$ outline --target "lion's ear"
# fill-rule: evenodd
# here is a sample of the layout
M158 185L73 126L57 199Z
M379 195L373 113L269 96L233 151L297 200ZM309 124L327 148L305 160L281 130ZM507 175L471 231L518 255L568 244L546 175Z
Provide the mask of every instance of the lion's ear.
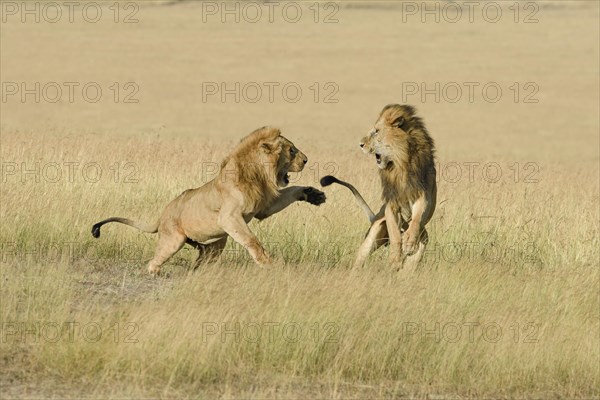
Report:
M260 145L261 150L266 153L268 154L272 152L273 148L273 146L271 143L265 142L261 142Z
M404 123L404 117L400 116L393 121L391 125L392 127L401 128Z

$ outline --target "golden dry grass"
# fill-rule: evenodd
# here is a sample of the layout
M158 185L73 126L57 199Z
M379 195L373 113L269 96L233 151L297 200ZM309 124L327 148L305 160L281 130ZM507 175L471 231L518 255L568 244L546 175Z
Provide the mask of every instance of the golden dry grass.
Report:
M542 6L539 25L458 24L450 37L448 25L412 24L398 26L394 7L341 7L339 24L199 24L196 4L141 7L139 25L2 24L2 81L61 81L139 82L140 105L2 102L1 134L2 185L0 191L1 294L0 393L3 397L338 398L411 397L448 398L587 398L600 396L599 244L598 95L598 6L583 2ZM431 240L425 260L417 271L394 272L386 262L386 248L373 255L364 270L349 268L368 223L345 188L327 187L328 202L320 207L298 204L252 227L278 261L274 270L255 268L244 251L230 242L221 261L193 273L187 269L195 254L186 247L165 265L166 277L151 280L144 271L156 238L121 225L107 225L98 241L90 236L91 223L113 215L152 220L174 196L211 178L215 166L237 139L264 124L275 124L309 156L308 168L291 183L317 186L320 176L333 173L354 183L373 207L379 204L379 184L372 160L360 153L357 143L384 104L398 99L400 81L500 81L504 87L535 77L541 88L539 104L415 102L438 145L439 204L429 228ZM206 81L297 81L303 84L334 79L340 86L340 103L199 103L198 85ZM398 52L399 32L414 35ZM471 179L466 163L479 162ZM544 45L530 35L548 35ZM454 177L456 162L462 169L460 180ZM484 165L493 165L487 180L483 172ZM255 60L250 66L238 58ZM72 36L75 28L88 30Z
M141 138L107 140L84 135L79 143L50 136L4 136L2 158L44 165L55 155L109 167L125 159L139 167L139 183L113 183L112 177L92 185L81 177L54 183L26 175L22 184L10 175L2 193L3 368L10 379L40 382L48 380L79 389L75 392L118 396L215 394L258 397L321 396L416 396L428 393L479 396L553 395L567 397L597 395L598 273L595 262L598 252L597 184L592 173L557 172L561 178L534 184L440 183L441 201L433 223L431 251L419 271L394 273L385 263L385 250L375 255L367 268L355 271L348 267L368 223L343 190L328 190L329 202L318 208L299 204L253 227L280 261L274 271L257 270L243 251L230 243L222 262L189 274L190 250L182 250L166 268L169 277L152 281L143 268L153 252L154 238L122 226L109 226L98 241L89 234L90 223L113 214L153 219L171 197L198 182L197 176L177 171L197 169L198 160L210 161L220 153L203 150L205 143ZM158 163L149 155L159 146L169 155L185 148L177 158ZM377 192L377 182L367 175L354 181L363 191ZM61 325L61 334L54 344L53 322ZM330 154L310 149L317 160ZM588 192L575 191L576 185L591 185ZM342 160L339 170L352 169L349 161ZM300 176L301 183L313 184L311 176Z

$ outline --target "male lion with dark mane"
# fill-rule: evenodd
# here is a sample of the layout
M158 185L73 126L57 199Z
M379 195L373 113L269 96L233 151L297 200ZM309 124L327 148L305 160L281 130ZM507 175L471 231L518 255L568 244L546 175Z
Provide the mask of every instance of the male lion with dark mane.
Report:
M154 275L160 274L160 266L187 243L198 249L199 253L192 268L196 268L203 262L213 260L221 254L229 236L246 248L256 263L260 265L271 264L271 258L247 224L254 218L262 220L282 210L296 201L305 201L320 206L326 199L324 193L312 187L295 187L283 188L289 184L288 172L301 172L307 162L307 157L290 141L281 135L280 130L270 127L263 127L246 136L223 161L218 176L201 187L187 190L168 204L158 221L152 224L146 224L119 217L109 218L95 224L92 228L93 237L99 238L101 225L111 222L119 222L149 233L160 233L154 257L148 264L148 272Z
M382 245L390 244L390 261L414 266L420 261L428 241L428 236L425 226L431 218L435 208L437 195L434 144L421 118L417 116L414 107L407 105L390 104L384 107L371 131L359 144L365 153L374 154L381 181L383 206L377 214L373 213L358 191L351 185L332 176L323 177L320 184L327 186L334 182L349 188L369 218L371 226L358 252L355 265L362 266L370 253Z

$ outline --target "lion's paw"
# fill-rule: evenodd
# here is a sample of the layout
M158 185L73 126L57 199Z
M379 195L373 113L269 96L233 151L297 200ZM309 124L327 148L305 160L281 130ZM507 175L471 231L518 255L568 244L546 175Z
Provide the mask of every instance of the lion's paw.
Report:
M149 267L148 265L148 273L149 273L151 277L155 278L161 275L161 268L159 267L150 265Z
M255 260L256 264L261 267L265 268L269 268L273 264L273 260L269 254L267 254L263 249L259 254Z
M413 254L417 251L418 245L418 236L408 229L403 235L402 240L402 250L405 256L409 256Z
M313 187L308 187L303 190L303 193L305 198L304 200L314 205L319 205L325 202L326 201L326 197L325 193Z

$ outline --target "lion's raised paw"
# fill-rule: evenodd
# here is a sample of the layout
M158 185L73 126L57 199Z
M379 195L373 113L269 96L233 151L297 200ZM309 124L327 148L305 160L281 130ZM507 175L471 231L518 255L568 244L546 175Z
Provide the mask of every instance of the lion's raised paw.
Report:
M310 204L317 205L323 204L326 200L326 196L325 193L313 187L308 187L303 190L303 194L305 195L305 201L309 202Z

